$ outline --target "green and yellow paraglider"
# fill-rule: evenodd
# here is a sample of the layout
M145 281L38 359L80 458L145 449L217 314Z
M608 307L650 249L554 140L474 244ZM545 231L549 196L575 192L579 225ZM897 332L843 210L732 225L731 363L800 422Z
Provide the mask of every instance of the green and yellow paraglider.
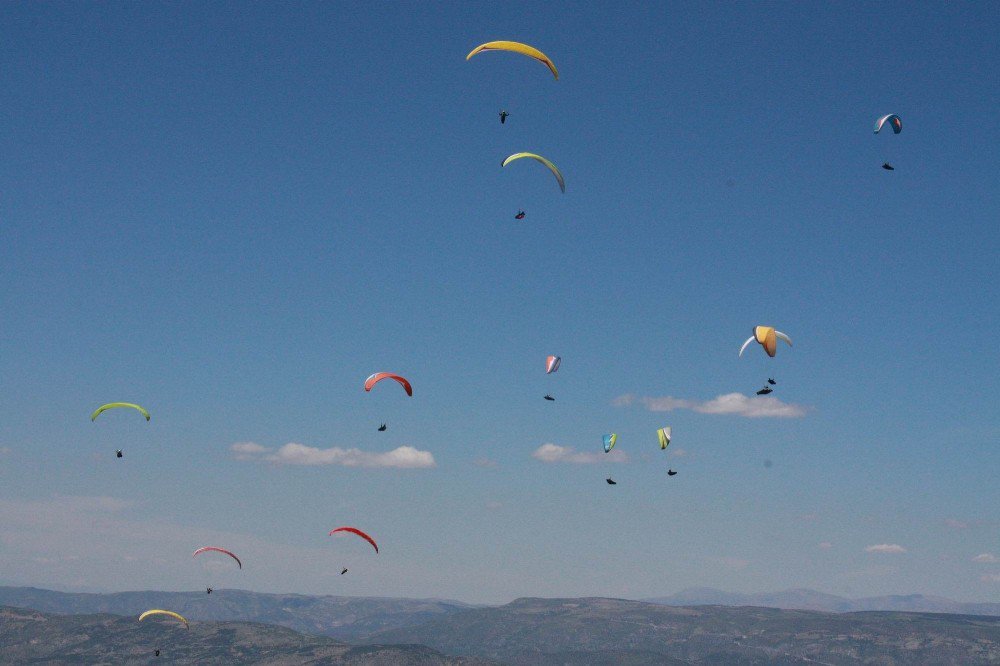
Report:
M146 421L150 421L151 416L147 410L141 406L133 403L117 402L105 404L97 408L91 415L91 420L95 421L98 416L105 411L116 408L130 408L138 411L145 417Z

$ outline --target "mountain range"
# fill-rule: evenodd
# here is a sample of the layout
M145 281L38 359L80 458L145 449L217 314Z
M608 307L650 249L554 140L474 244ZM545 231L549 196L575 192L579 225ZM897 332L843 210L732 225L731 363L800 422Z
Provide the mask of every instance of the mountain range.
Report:
M770 593L743 594L726 592L711 588L689 588L670 596L644 599L645 602L674 606L718 605L725 606L752 606L799 610L814 610L840 613L864 611L892 611L921 612L1000 616L1000 603L957 602L946 598L918 594L852 598L843 597L802 588Z
M522 598L501 606L475 606L452 601L267 594L236 590L205 592L130 592L110 594L63 593L33 588L3 587L0 596L0 663L133 663L149 661L152 649L169 650L169 663L463 664L501 663L534 665L651 664L800 664L821 662L828 664L1000 664L1000 617L995 604L965 604L919 595L850 600L805 589L765 595L735 595L709 589L695 589L647 602L601 598L553 599ZM191 621L190 631L168 621L135 622L138 614L152 607L178 611ZM879 605L914 608L976 609L987 613L971 614L854 610ZM778 604L808 609L779 609Z

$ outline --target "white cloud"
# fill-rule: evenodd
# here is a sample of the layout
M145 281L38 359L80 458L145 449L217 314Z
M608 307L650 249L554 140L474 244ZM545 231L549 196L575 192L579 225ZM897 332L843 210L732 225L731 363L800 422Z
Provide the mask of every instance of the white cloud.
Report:
M475 460L473 464L479 467L486 468L494 468L498 467L498 463L491 459L482 457Z
M953 529L968 529L970 526L968 522L959 520L953 518L949 518L944 521L946 526Z
M1000 583L1000 574L985 574L979 579L983 582L987 582Z
M500 502L496 501L488 501L485 505L487 509L491 510L495 510L500 508L504 505Z
M270 451L270 448L251 442L239 442L231 445L230 450L234 453L237 460L254 460L260 455Z
M561 446L550 443L542 445L532 453L532 457L546 463L593 464L603 462L626 462L629 458L622 452L614 450L608 453L586 452L577 452L571 447Z
M907 553L906 549L900 545L896 544L879 544L866 547L864 551L871 553L894 554Z
M356 448L348 449L337 447L322 449L295 443L287 443L272 454L265 457L265 460L279 464L314 466L323 465L339 465L347 467L384 468L428 468L436 466L433 456L429 451L422 451L410 446L401 446L391 451L382 453L367 452Z
M831 542L826 541L818 543L818 547L821 549L827 550L831 549L833 545Z
M972 562L993 564L995 563L1000 562L1000 558L990 553L982 553L972 558Z
M668 455L675 457L685 457L689 455L685 449L681 448L668 448Z
M0 455L7 455L11 453L12 452L10 448L5 446L0 446Z
M797 404L785 403L773 396L747 396L736 392L722 395L707 401L701 401L677 398L671 396L657 397L637 397L632 394L626 394L613 399L612 404L616 406L629 406L638 401L642 403L649 412L664 412L685 409L704 414L719 415L733 415L749 418L800 418L806 415L808 408Z

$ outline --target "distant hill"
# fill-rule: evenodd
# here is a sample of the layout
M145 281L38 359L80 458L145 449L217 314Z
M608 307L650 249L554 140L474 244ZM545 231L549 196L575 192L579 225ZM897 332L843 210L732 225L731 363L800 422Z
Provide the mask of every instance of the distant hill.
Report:
M1000 616L1000 603L978 603L958 602L940 597L921 595L894 595L853 599L824 593L808 589L793 589L781 592L748 594L730 593L710 588L689 588L671 596L646 599L645 602L674 606L716 605L729 606L749 606L834 612L881 611L898 611Z
M1000 664L1000 618L939 614L882 612L840 613L725 606L676 607L625 600L594 598L570 599L528 599L497 607L477 608L440 617L419 625L377 632L367 640L383 643L419 643L449 654L473 655L518 664L800 664L821 662L827 664Z
M190 620L259 622L287 627L299 632L323 635L348 640L364 637L376 631L416 624L473 607L459 602L405 599L267 594L236 590L215 590L210 596L204 592L128 592L107 594L67 593L27 587L0 587L0 605L34 609L46 613L72 614L95 613L135 616L150 608L168 608L180 613Z
M332 666L386 665L390 666L478 666L490 663L481 659L448 657L423 645L378 645L352 646L327 637L302 635L283 627L239 622L193 622L189 631L174 623L149 621L139 624L135 618L103 614L89 615L57 615L0 606L0 664L42 663L54 666L61 664L129 664L146 663L220 665L241 664L295 665L320 663ZM156 649L161 649L160 659L153 655Z

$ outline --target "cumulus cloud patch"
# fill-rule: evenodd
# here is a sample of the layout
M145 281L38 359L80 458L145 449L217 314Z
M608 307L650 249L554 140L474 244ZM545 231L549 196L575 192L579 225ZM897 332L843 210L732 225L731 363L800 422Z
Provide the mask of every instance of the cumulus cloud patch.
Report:
M748 418L800 418L806 415L808 407L791 403L785 403L773 396L749 396L736 392L717 396L710 400L702 401L678 398L672 396L654 397L639 397L632 394L626 394L616 398L611 402L615 406L630 406L636 403L642 404L649 412L667 412L677 410L688 410L711 415L733 415Z
M288 443L281 447L273 454L266 456L266 460L280 464L313 466L328 465L339 465L347 467L386 468L430 468L436 465L432 454L427 451L422 451L410 446L401 446L391 451L382 453L367 452L356 448L346 449L335 447L324 449L293 443Z
M626 462L629 458L622 452L613 449L610 453L578 452L572 447L558 445L550 443L545 443L539 447L532 453L532 457L542 462L549 463L594 464L601 462Z
M234 455L237 460L252 460L265 453L269 452L271 449L252 442L239 442L231 445L230 450Z
M904 547L898 544L878 544L865 547L865 552L887 554L897 554L906 553L907 551Z
M436 467L436 463L431 452L419 450L411 446L401 446L389 452L371 452L353 448L334 447L323 449L296 443L287 443L276 450L251 442L242 442L231 445L230 449L238 459L270 462L276 464L310 466L337 465L348 467L411 469Z
M972 562L992 564L1000 562L1000 558L990 553L982 553L972 558Z

